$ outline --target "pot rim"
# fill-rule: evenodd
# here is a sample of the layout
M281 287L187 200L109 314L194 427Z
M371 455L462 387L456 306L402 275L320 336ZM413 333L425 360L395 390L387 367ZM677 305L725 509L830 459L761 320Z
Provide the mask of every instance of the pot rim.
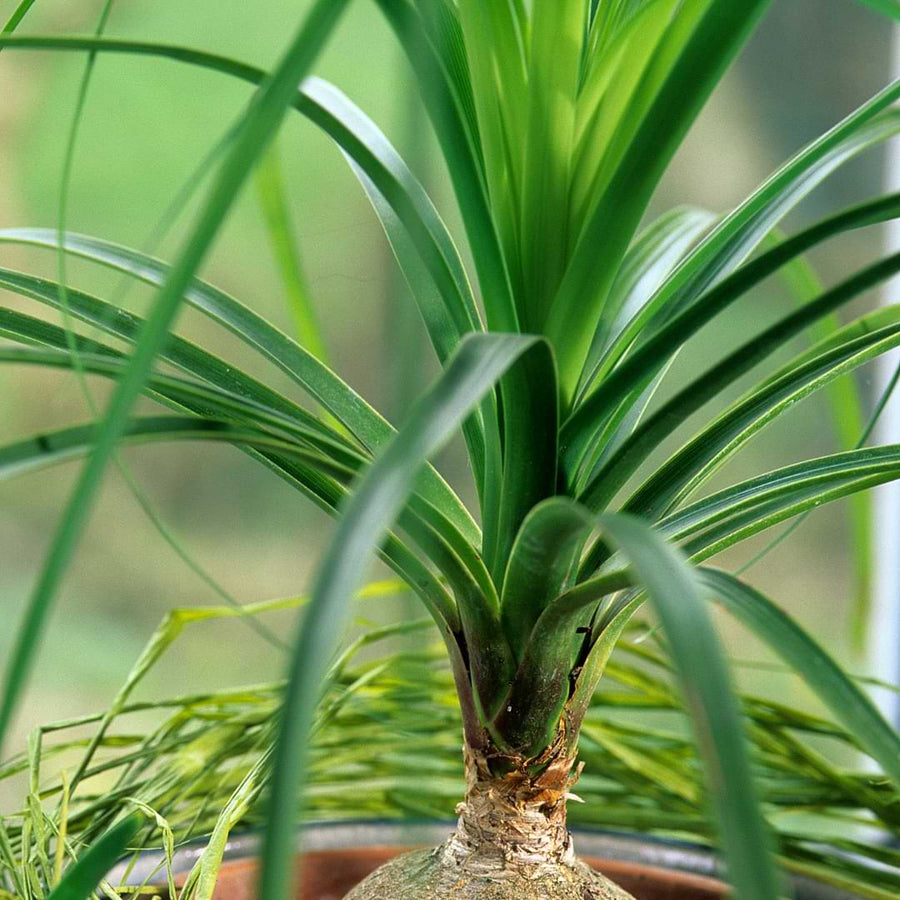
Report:
M571 828L577 855L596 857L726 880L725 870L717 856L706 846L670 838L589 827ZM370 818L309 821L298 827L296 842L297 851L322 851L371 847L409 847L419 845L437 845L447 837L455 826L455 820ZM160 850L144 851L130 868L128 861L120 862L109 872L108 879L114 884L122 881L127 870L129 882L139 884L150 879L165 866L165 854ZM859 900L855 895L803 876L789 878L797 897L808 897L812 900ZM262 832L256 829L234 833L226 843L222 864L258 855ZM201 838L176 849L173 860L173 872L177 875L189 872L208 842Z

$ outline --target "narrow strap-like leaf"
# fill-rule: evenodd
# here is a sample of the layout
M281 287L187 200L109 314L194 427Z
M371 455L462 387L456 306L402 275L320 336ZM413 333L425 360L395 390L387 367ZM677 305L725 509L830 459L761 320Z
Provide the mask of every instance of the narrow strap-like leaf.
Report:
M678 207L657 218L640 233L624 257L596 326L591 348L581 375L575 402L579 403L592 386L604 353L668 278L688 249L714 220L713 213L693 207Z
M689 0L680 7L679 17L671 27L672 67L647 106L604 191L602 201L589 218L577 240L566 274L552 307L545 331L555 346L565 344L566 352L559 360L561 382L567 397L572 395L589 348L597 312L663 170L718 79L768 5L768 0Z
M264 407L295 419L297 423L318 431L333 441L355 448L346 438L297 404L230 364L181 337L172 334L159 357L189 374L230 393L245 397ZM81 291L68 288L68 303L71 315L105 332L134 343L144 320L120 307L114 306ZM57 286L54 282L12 270L0 269L0 287L56 308L60 305ZM0 315L0 326L12 327L14 322L25 323L14 311L3 311ZM50 329L41 328L42 338L51 346L67 349L49 338L56 332ZM26 336L24 330L19 330L18 337Z
M177 426L167 431L165 425L150 430L129 428L122 439L224 440L239 446L291 483L299 479L305 494L332 514L337 502L319 476L310 477L311 469L347 484L366 460L288 419L271 416L243 399L165 375L153 376L145 394L172 407L206 416L223 416L222 422L209 422L202 419L177 419ZM499 606L491 578L475 550L439 511L414 494L402 524L426 555L439 567L467 605L467 618L492 616L496 619L494 630L499 633ZM0 449L0 459L9 466L0 476L83 455L97 429L87 427L31 440ZM18 340L26 333L64 353L0 348L0 363L5 362L73 367L65 338L57 327L10 311L0 310L0 334L6 333ZM115 378L125 368L126 359L101 345L97 346L77 336L83 371ZM440 626L458 626L456 611L442 590L436 591L433 577L409 579ZM399 543L392 537L385 549L390 565L400 564L403 576L408 577L410 554L405 550L398 556ZM283 431L302 444L289 443L282 435L246 429L244 423ZM495 647L493 662L500 664L504 658ZM231 414L237 417L237 428L226 420Z
M532 352L522 357L512 366L501 384L504 448L499 517L492 521L490 507L484 509L484 556L486 564L493 574L495 583L501 586L511 547L524 519L537 504L556 493L557 482L558 392L554 354L547 341L541 341Z
M551 498L535 506L523 522L511 550L503 583L501 606L503 629L518 659L520 659L532 629L546 606L559 595L592 525L592 519L586 512L582 515L573 514L571 501L565 498Z
M535 345L535 338L510 335L479 335L466 339L435 385L415 407L403 428L369 469L349 499L331 545L315 579L308 610L296 644L286 692L270 790L268 825L263 851L260 896L263 900L281 900L287 895L294 844L294 827L298 793L306 778L307 739L322 680L345 617L347 603L370 560L373 551L406 502L425 459L447 441L457 427L516 359Z
M34 4L35 0L20 0L20 1L0 32L0 34L12 34Z
M563 425L561 438L563 465L570 482L574 480L579 466L591 444L593 435L622 399L640 391L666 363L674 351L712 319L761 281L824 240L848 230L879 223L897 216L900 211L900 195L892 195L851 208L826 219L797 234L748 263L704 294L702 299L676 316L643 344L616 369L602 380L596 390L588 396ZM824 309L820 315L826 315L832 309ZM816 321L817 315L808 321Z
M530 25L530 51L528 55L527 104L501 90L496 104L502 115L518 100L527 112L521 151L515 142L511 152L521 159L522 172L517 209L512 191L498 200L518 214L518 258L521 271L521 295L517 298L525 330L538 331L563 276L567 262L571 176L575 136L576 107L585 29L583 0L556 0L534 5ZM471 5L491 6L476 0Z
M811 322L839 307L861 293L884 281L900 270L900 254L896 254L857 273L781 320L731 353L692 383L691 388L680 391L641 426L594 477L583 492L584 503L599 509L607 503L647 457L655 446L687 417L780 347L790 338L806 329Z
M678 554L644 523L625 515L606 515L599 520L604 533L618 546L654 605L666 634L704 763L709 798L717 815L729 876L737 897L747 900L774 900L781 895L770 852L770 840L758 805L740 713L720 646L699 589L698 578Z
M224 326L275 364L330 412L371 452L382 446L394 433L393 427L359 395L318 359L245 305L205 282L194 280L185 292L185 301ZM165 264L134 250L95 238L70 233L66 237L66 249L71 253L128 273L151 284L162 284L169 270ZM420 491L438 507L442 509L475 546L480 540L480 531L471 516L447 484L431 467L423 471ZM51 229L10 229L0 232L0 240L42 246L56 246L56 236Z
M739 483L710 495L659 521L660 530L673 539L686 540L685 549L695 560L705 559L757 533L811 508L897 478L898 470L896 444L839 453L795 464Z
M265 221L271 248L277 264L298 342L326 364L329 360L324 337L311 297L300 256L282 172L282 166L277 144L273 144L256 171L256 187Z
M49 553L29 602L6 669L0 711L0 746L19 699L42 628L69 560L72 555L120 433L152 367L156 354L166 339L184 293L208 251L236 195L279 124L295 93L295 86L314 61L346 6L347 0L318 0L304 19L275 71L260 89L255 101L248 109L194 227L158 295L125 374L119 382L108 407L105 426L98 434L96 446L78 481L52 541Z
M418 13L404 0L376 0L403 47L417 76L417 83L446 161L472 254L485 307L487 326L490 331L516 332L520 330L509 274L500 239L491 210L481 164L482 159L473 142L474 136L466 126L460 100L454 92L441 61L437 57Z
M513 279L517 277L519 221L517 201L522 195L528 75L526 70L528 53L527 36L516 13L513 0L496 0L486 3L476 0L457 0L458 12L471 81L481 143L488 201Z
M129 843L134 839L142 823L142 817L137 813L133 813L111 829L94 843L65 873L62 879L50 893L47 900L87 900L95 891L98 885L120 857L124 855Z
M869 698L825 651L785 613L758 591L726 572L712 569L700 569L700 577L722 604L780 656L810 687L838 721L857 739L868 754L879 763L895 785L900 784L900 737L883 717Z
M872 333L851 339L802 364L791 367L778 379L748 393L721 414L655 471L625 505L627 511L655 520L682 502L748 441L777 417L814 392L823 388L837 378L863 365L900 344L900 325L892 325Z
M860 153L893 137L900 127L900 116L889 108L900 96L900 80L891 83L830 130L799 151L716 226L690 254L617 340L607 357L600 375L605 377L634 340L647 332L648 323L654 322L654 331L685 306L697 302L710 287L741 264L788 212L837 169Z
M377 126L336 87L319 78L309 78L302 87L301 111L330 135L386 201L402 223L408 238L416 247L443 299L448 314L458 335L482 329L480 318L461 259L447 228L424 189ZM458 336L450 347L434 342L443 361L459 340Z

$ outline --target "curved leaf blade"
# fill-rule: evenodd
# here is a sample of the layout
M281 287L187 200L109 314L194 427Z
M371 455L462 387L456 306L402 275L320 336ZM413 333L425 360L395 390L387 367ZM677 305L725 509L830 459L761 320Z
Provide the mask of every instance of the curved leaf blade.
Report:
M406 501L425 458L441 446L470 411L517 358L534 347L539 339L513 335L478 335L465 340L431 391L416 405L405 424L351 494L330 547L316 577L306 617L296 643L285 696L270 791L268 826L263 849L260 894L262 900L279 900L286 896L294 843L294 820L298 793L305 782L306 740L319 696L320 686L344 618L347 601L354 591L373 552Z
M669 67L644 109L640 110L636 127L605 187L602 199L581 230L561 285L550 310L545 330L555 347L563 342L568 350L559 360L561 382L567 396L571 396L588 351L596 314L662 172L721 75L760 18L769 0L691 0L681 6L679 15L666 36L665 60Z
M761 593L728 573L713 569L700 569L700 578L725 608L762 639L804 680L840 723L857 738L868 754L881 765L885 773L896 784L900 784L900 737L884 718L870 699L843 671L837 663L795 622Z
M736 896L750 900L774 900L782 894L770 851L770 839L759 809L740 714L720 645L700 594L697 576L682 558L646 524L627 515L602 515L600 525L606 535L618 546L653 602L667 636L705 765L709 797L716 811L729 872Z
M800 333L819 318L839 307L861 293L886 280L900 270L900 252L863 269L773 325L728 355L665 404L630 437L585 488L581 498L587 505L600 508L611 499L647 457L654 447L689 415L700 408L722 390L774 352L793 336Z
M644 343L616 369L602 380L596 390L586 398L563 425L561 440L563 448L563 464L570 483L574 481L581 463L591 444L594 432L625 398L639 394L677 349L722 311L761 281L824 240L848 230L883 222L900 214L900 195L891 195L848 209L821 221L788 239L745 265L705 293L700 300L677 315ZM821 313L806 320L800 330L833 310L824 308ZM865 276L860 275L861 290L865 289ZM829 296L841 288L835 288L820 297ZM809 309L814 304L805 304L803 309ZM795 315L802 316L802 310Z
M136 836L142 823L142 817L137 813L133 813L112 828L94 843L64 875L60 882L49 894L47 900L88 900L106 874L124 853L128 845Z
M341 422L368 451L373 452L384 445L395 432L391 425L358 394L317 358L245 305L209 284L195 279L185 291L184 298L189 305L218 322L277 366ZM65 248L71 253L129 274L150 284L163 284L169 270L165 264L138 251L96 238L68 233ZM480 531L469 513L443 479L429 466L423 472L420 489L424 496L445 513L473 545L481 540ZM43 229L0 229L0 242L22 243L33 246L56 247L55 231Z
M848 341L801 365L788 365L782 377L748 393L721 414L657 469L626 503L625 508L635 514L655 520L682 502L756 434L813 392L823 389L837 378L852 371L900 344L900 325L894 325Z
M244 117L193 230L160 291L127 370L119 382L108 407L105 426L98 435L95 449L84 469L58 527L37 584L30 599L4 677L2 700L0 704L0 746L22 690L49 609L93 502L101 480L132 407L150 373L155 355L166 339L183 294L212 243L234 199L258 157L275 132L295 92L295 85L314 61L344 9L348 0L318 0L306 17L274 73L262 87Z
M512 546L503 583L501 610L503 629L517 658L520 659L533 628L543 611L559 594L568 577L592 525L591 516L573 514L573 503L565 498L551 498L535 506L524 520Z

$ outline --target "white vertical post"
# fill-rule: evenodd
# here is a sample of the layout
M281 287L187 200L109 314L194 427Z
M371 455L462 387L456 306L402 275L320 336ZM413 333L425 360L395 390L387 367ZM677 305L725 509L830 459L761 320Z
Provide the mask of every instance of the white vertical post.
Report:
M900 482L891 482L876 489L874 496L874 530L875 568L874 591L869 630L871 670L876 677L900 685ZM900 443L900 389L898 387L882 414L876 434L878 444ZM900 142L890 141L887 148L886 187L889 192L900 192ZM900 728L900 695L880 689L874 696L882 710L892 723ZM883 391L900 360L900 350L878 358L876 388L878 395ZM887 227L887 252L894 253L900 251L900 221L894 219ZM885 286L882 296L882 304L900 303L900 277L896 277ZM894 32L892 63L893 78L900 77L900 26Z

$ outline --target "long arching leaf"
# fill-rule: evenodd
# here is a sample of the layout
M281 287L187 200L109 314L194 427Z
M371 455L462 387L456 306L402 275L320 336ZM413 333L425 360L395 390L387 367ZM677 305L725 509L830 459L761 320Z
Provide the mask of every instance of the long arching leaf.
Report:
M730 354L670 400L642 425L593 478L582 494L583 502L594 508L602 508L643 462L655 446L689 415L700 408L721 391L823 315L832 311L866 290L884 281L900 270L900 252L862 270L778 322Z
M337 443L295 422L291 416L281 417L278 409L245 400L240 390L237 396L231 396L227 378L223 391L210 391L189 381L156 376L145 390L146 395L175 411L187 411L200 416L218 415L280 429L339 460L342 467L332 472L345 480L360 468L361 458L338 437ZM498 606L489 576L474 549L441 512L417 496L411 500L411 519L403 522L428 556L437 547L450 546L485 592L484 596ZM53 348L61 353L46 353L5 348L0 349L0 361L55 366L69 368L73 365L69 352L69 338L58 326L0 307L0 334L18 342ZM332 515L347 491L343 485L299 461L296 454L284 454L271 449L252 449L246 445L239 445L248 455L264 465L326 512ZM446 641L452 640L448 629L459 625L453 602L431 573L406 546L391 535L383 550L385 561L414 588L436 620ZM112 377L120 374L125 364L124 354L105 345L78 335L73 335L84 367L91 373ZM179 357L177 339L172 339L173 361Z
M285 697L270 791L268 826L263 850L260 895L263 900L279 900L286 896L294 844L294 824L298 793L306 780L307 735L319 697L320 685L345 616L347 600L352 595L378 543L400 511L427 456L439 448L513 362L536 345L536 338L510 335L484 335L467 338L434 387L415 407L401 431L375 462L350 497L332 543L316 577L308 610L296 643Z
M680 557L647 525L626 515L601 516L600 527L619 548L654 605L665 630L704 761L710 800L716 811L730 879L737 897L755 900L780 897L779 882L773 867L768 836L758 805L739 710L719 643L699 590L696 576Z
M564 498L551 498L535 506L524 521L512 547L503 581L501 607L503 627L515 654L520 659L533 627L546 606L559 595L590 529L591 519L572 515L572 502Z
M625 508L634 514L654 519L658 518L682 502L748 441L777 417L814 392L823 388L835 379L850 372L900 344L900 325L892 325L867 335L852 339L801 365L790 366L782 377L748 393L720 415L661 466L653 474L627 502Z
M625 255L598 320L575 400L576 405L592 386L604 353L668 278L688 249L714 220L713 213L693 207L677 207L658 217L639 234Z
M51 544L51 548L29 602L5 674L0 713L0 746L4 737L24 684L45 620L94 499L122 429L150 371L159 348L163 345L186 288L210 247L238 191L276 130L295 93L295 85L311 66L342 13L347 0L319 0L305 18L274 73L260 89L255 102L248 109L194 227L159 294L126 373L122 377L107 409L106 425L98 435L96 446L77 484Z
M576 479L579 466L590 446L595 432L623 399L640 393L678 348L721 312L761 281L824 240L848 230L880 223L900 214L900 195L891 195L844 211L817 223L778 245L745 265L703 295L702 300L677 315L610 373L564 423L562 432L563 464L570 483ZM803 327L820 317L813 316ZM825 308L820 315L833 311Z
M185 293L185 302L221 324L276 365L331 413L371 452L384 445L395 432L391 425L359 395L318 359L246 306L209 284L195 279ZM165 264L136 251L96 238L71 234L66 235L66 249L71 253L127 273L151 284L162 284L169 270ZM424 496L444 512L472 544L480 542L480 531L465 507L434 469L427 467L423 472L420 488ZM0 241L50 247L57 245L55 231L41 229L7 229L0 232Z
M171 335L159 358L187 373L230 393L245 397L270 410L289 416L306 427L320 432L334 442L343 444L349 449L359 449L342 435L297 404L230 364L181 337ZM71 315L109 334L134 343L144 320L120 307L116 307L81 291L69 288L67 293L69 310ZM55 282L7 269L0 269L0 287L39 301L55 309L59 308L59 295ZM24 326L24 320L13 310L0 311L0 327L14 328L14 322ZM60 349L69 349L54 339L55 330L34 322L45 342ZM27 332L20 328L18 338L27 336ZM32 337L37 338L39 333L33 332Z
M142 823L141 814L133 813L111 829L93 844L65 874L60 882L48 895L48 900L87 900L94 892L100 882L126 850L129 844L135 837Z
M700 577L724 606L776 652L815 692L831 713L857 739L868 754L879 763L895 784L900 784L900 736L886 721L869 698L841 669L838 665L805 631L761 593L728 573L711 569L700 569Z
M862 152L896 135L900 126L900 116L889 108L900 96L900 79L890 84L823 135L813 141L782 166L722 221L687 257L674 274L623 332L605 361L601 375L605 375L617 362L633 340L645 331L649 322L656 322L656 329L683 307L697 301L718 280L732 271L756 248L784 216L835 170Z
M710 495L662 519L658 524L661 531L673 540L688 540L685 548L695 560L704 559L785 519L822 504L898 478L898 449L895 444L840 453L795 464L739 483Z
M488 330L514 332L520 330L509 273L489 203L482 158L474 143L474 133L467 123L464 98L456 94L437 55L417 10L403 0L376 0L400 42L416 74L417 82L444 156L462 217L485 305Z
M568 350L559 361L561 382L566 395L571 397L587 354L596 315L660 176L687 130L720 77L768 5L768 0L687 0L665 38L662 57L669 68L640 112L630 140L622 147L600 203L588 219L578 237L568 268L547 320L546 331L553 344L563 343Z

